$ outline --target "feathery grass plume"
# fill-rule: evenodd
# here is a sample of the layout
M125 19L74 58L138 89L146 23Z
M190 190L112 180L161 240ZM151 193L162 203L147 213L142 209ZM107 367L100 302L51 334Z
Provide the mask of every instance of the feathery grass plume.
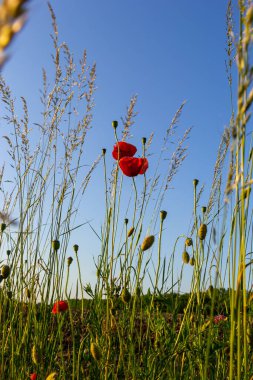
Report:
M189 261L189 264L192 266L194 266L195 262L195 258L193 257L191 257Z
M121 293L121 300L126 304L128 304L129 303L131 299L131 295L128 289L127 288L123 288L122 292Z
M149 235L151 236L147 236L143 241L141 245L141 250L144 251L148 250L153 244L155 240L155 239L154 235Z
M187 245L188 247L193 245L193 243L192 238L188 238L190 237L186 238L185 243L186 247Z
M101 361L99 360L103 357L102 356L101 350L98 344L93 342L92 342L90 347L90 351L92 356L96 361Z
M125 117L123 118L122 116L121 120L123 124L122 139L120 140L125 141L129 136L130 138L130 129L133 124L134 124L134 120L138 113L136 111L135 113L135 108L137 101L137 95L135 95L130 99L130 103L127 109L127 113Z
M200 240L204 240L206 236L207 232L207 225L202 223L199 228L198 231L198 236Z
M190 260L190 257L188 252L186 251L184 251L182 255L182 257L183 263L188 264Z
M3 265L1 269L1 274L3 279L7 279L9 277L10 273L10 267L7 265Z
M0 68L2 67L6 59L6 54L5 52L7 48L11 43L16 34L22 29L25 23L27 11L26 4L29 0L3 0L0 6Z

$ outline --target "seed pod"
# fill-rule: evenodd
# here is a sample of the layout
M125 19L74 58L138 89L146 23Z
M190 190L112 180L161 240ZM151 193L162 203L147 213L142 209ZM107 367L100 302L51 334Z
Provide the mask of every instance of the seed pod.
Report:
M10 273L10 267L7 265L3 265L1 269L1 274L3 278L4 279L8 278L8 277Z
M31 354L32 360L35 365L38 365L39 361L39 356L38 351L36 346L35 344L32 348L32 350Z
M207 232L207 225L205 224L201 224L198 231L198 236L200 240L204 240L206 236Z
M122 301L126 304L130 302L131 298L131 295L127 288L123 288L121 295L121 297Z
M90 348L90 350L91 354L96 361L99 361L100 360L102 356L101 351L99 347L96 343L92 342Z
M112 126L115 130L116 129L118 125L118 121L112 121Z
M163 222L165 220L167 216L167 212L163 210L161 211L160 212L160 218Z
M0 227L2 233L6 228L6 226L7 228L6 223L1 223L1 226Z
M77 253L79 249L79 247L76 243L73 247L75 253Z
M134 230L134 227L131 227L128 231L127 236L129 237L133 234Z
M188 246L188 247L193 245L193 243L192 238L187 238L185 241L185 245Z
M195 261L194 257L191 257L189 261L189 263L192 267L193 265L194 267Z
M72 257L68 257L67 260L67 265L70 266L73 261L73 258Z
M141 247L142 251L146 251L147 250L153 245L155 238L153 235L151 235L147 237L143 240Z
M57 240L53 240L52 243L52 247L54 251L58 251L60 247L60 242Z
M58 373L55 372L51 373L51 374L47 376L46 380L55 380L57 378L57 374Z
M182 257L183 263L188 264L190 260L190 257L187 251L184 251L182 255Z

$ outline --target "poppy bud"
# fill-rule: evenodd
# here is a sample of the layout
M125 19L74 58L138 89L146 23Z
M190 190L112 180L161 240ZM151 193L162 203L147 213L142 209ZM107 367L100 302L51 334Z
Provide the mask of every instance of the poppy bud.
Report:
M188 246L188 247L193 245L193 243L192 238L187 238L185 241L185 245Z
M112 126L115 130L118 126L118 121L112 121Z
M205 224L201 224L198 231L198 235L200 240L204 240L206 236L207 232L207 225Z
M102 150L102 154L105 155L106 153L106 149L104 147Z
M145 145L147 140L146 137L143 137L142 140L142 144Z
M1 269L1 274L3 278L4 279L8 278L8 277L10 273L10 267L7 265L3 265Z
M165 220L167 216L167 212L163 210L161 211L160 212L160 217L163 222Z
M98 345L97 344L92 342L90 347L90 351L93 357L96 361L99 361L100 360L102 356L101 351Z
M184 251L182 255L182 257L183 263L188 264L190 260L190 257L187 251Z
M75 253L77 253L79 249L79 247L76 243L73 247Z
M72 257L68 257L67 260L67 265L70 266L73 261L73 258Z
M129 237L133 234L134 230L134 227L131 227L128 231L127 236Z
M190 258L189 264L192 266L194 266L195 262L195 260L193 256L192 258Z
M60 247L60 242L57 240L53 240L52 243L52 247L54 251L58 251Z
M142 243L141 247L142 251L146 251L147 250L153 245L155 238L153 235L149 235L151 236L146 237Z
M5 223L1 223L0 230L1 228L1 232L3 232L6 228L7 227Z
M198 185L199 181L198 179L194 179L193 182L194 187L196 187Z
M35 365L38 365L39 361L39 356L38 351L36 346L35 344L32 348L32 352L31 354L32 360Z
M128 225L128 221L129 221L126 217L124 221L126 225L127 223Z
M202 212L205 213L207 209L205 206L202 206Z
M8 257L11 253L11 252L12 251L8 250L6 252Z
M126 304L130 302L131 298L131 295L127 288L125 288L122 290L121 297L122 301Z

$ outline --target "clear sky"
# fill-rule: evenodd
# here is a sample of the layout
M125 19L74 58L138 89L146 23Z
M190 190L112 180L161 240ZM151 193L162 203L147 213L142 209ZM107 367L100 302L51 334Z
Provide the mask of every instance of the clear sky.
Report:
M167 193L163 206L168 212L166 236L173 242L179 234L187 233L192 210L192 178L198 178L201 184L206 183L206 191L203 197L203 204L208 197L217 150L224 126L228 125L231 111L229 93L225 67L226 53L226 14L227 0L106 0L52 0L51 4L57 16L60 41L66 41L78 61L83 49L87 49L88 61L97 63L97 88L93 127L89 134L86 147L87 163L91 163L104 147L111 151L114 141L111 121L117 119L124 115L131 96L138 93L136 125L132 128L133 137L130 142L140 146L140 138L155 133L154 140L151 150L154 158L159 154L165 132L175 112L184 99L187 103L180 120L178 131L181 136L186 128L193 127L189 142L189 156L172 184L174 188ZM46 1L33 1L30 8L29 19L25 28L11 47L11 58L4 69L3 74L16 96L23 96L27 98L33 122L36 122L36 116L39 111L39 89L41 85L41 68L45 67L50 73L52 48L49 34L51 30L51 23ZM99 168L91 182L80 211L80 223L91 219L95 228L99 228L103 220L100 210L103 204L103 194L101 190L101 180L102 168ZM99 253L99 246L88 227L84 227L80 235L76 236L79 245L84 248L80 253L84 282L95 280L95 268L92 257ZM181 267L181 252L178 252L178 267ZM150 163L150 174L153 169Z

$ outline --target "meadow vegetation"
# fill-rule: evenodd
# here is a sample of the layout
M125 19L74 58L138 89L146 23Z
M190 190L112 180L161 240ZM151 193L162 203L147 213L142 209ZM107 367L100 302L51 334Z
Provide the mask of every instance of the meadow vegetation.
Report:
M167 214L163 207L163 201L171 183L187 156L187 145L191 128L178 138L176 127L185 104L180 106L166 131L155 169L150 173L149 162L151 158L153 134L135 145L129 144L128 139L136 114L135 107L137 98L133 97L121 124L114 120L110 128L114 142L111 148L104 148L89 168L86 164L84 154L85 146L93 120L96 66L87 64L86 50L77 66L66 43L60 43L55 15L50 5L53 29L52 39L53 47L54 80L51 84L43 70L43 87L41 91L42 119L31 126L29 115L29 106L24 98L17 104L4 78L0 77L1 117L5 126L5 140L9 159L0 170L1 211L0 238L1 255L0 260L0 378L13 380L94 379L231 379L253 379L252 203L251 194L253 162L252 133L249 128L253 98L253 71L252 58L253 36L253 6L251 2L239 1L239 36L235 37L232 15L232 4L229 0L227 16L227 72L231 95L231 119L221 138L217 153L209 199L206 206L200 206L204 188L193 175L193 221L190 233L177 236L172 251L164 255L162 251L167 238L164 232ZM78 209L98 165L103 167L105 216L99 237L101 245L100 253L96 258L96 285L92 286L83 282L79 257L80 253L79 242L70 248L70 237L73 230L84 227L76 224ZM73 260L77 263L78 273L75 298L69 287ZM192 266L192 277L187 294L180 291L185 269ZM167 172L162 176L159 170L161 164L167 157L172 140L177 144L168 161ZM180 274L175 272L175 256L182 241L184 245ZM234 63L237 69L236 90L232 75ZM133 192L125 192L126 176ZM136 147L141 145L142 151L136 157ZM18 2L20 7L20 13L25 2ZM11 38L4 44L3 49L11 42ZM3 32L0 27L0 46ZM113 164L113 172L108 169Z

